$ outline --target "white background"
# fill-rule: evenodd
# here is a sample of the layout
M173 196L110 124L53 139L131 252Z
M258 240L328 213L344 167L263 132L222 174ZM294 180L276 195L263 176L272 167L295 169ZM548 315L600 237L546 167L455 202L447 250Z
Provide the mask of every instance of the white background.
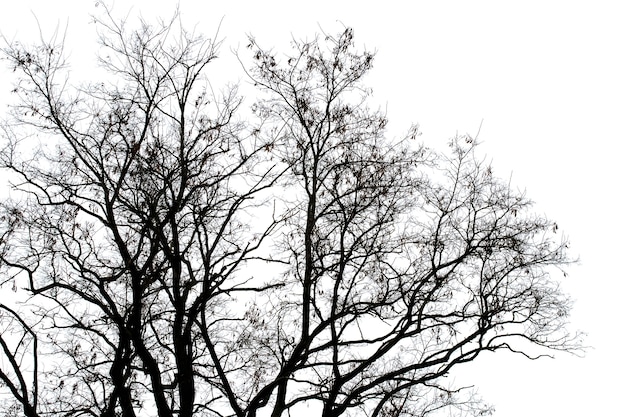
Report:
M356 44L378 51L374 70L366 82L375 90L374 103L387 108L391 134L400 135L413 121L420 124L424 142L441 149L455 132L475 134L482 122L479 138L483 151L493 162L496 174L509 178L537 202L537 210L556 220L572 242L572 254L581 258L580 265L573 267L562 285L576 301L571 328L588 332L586 343L592 346L583 359L567 355L531 362L510 355L488 354L456 376L458 383L476 383L484 398L496 406L496 417L623 416L622 398L626 390L624 348L624 298L626 282L623 264L625 231L623 200L626 141L624 123L626 112L626 3L619 1L414 1L410 2L332 1L180 1L180 11L189 26L212 37L221 21L219 36L225 38L221 56L222 67L230 69L220 76L235 82L245 80L230 49L240 49L245 59L246 32L254 35L262 46L285 50L290 37L310 38L321 29L334 34L346 26L354 27ZM7 39L35 39L39 33L36 17L46 37L58 26L67 32L69 58L77 63L74 74L84 76L84 69L94 63L95 31L88 14L100 12L93 1L23 0L4 4L0 14L0 30ZM116 1L114 12L123 15L132 7L149 21L155 16L170 17L175 1ZM0 103L5 103L10 91L11 72L3 68L0 74ZM2 297L12 292L1 288Z

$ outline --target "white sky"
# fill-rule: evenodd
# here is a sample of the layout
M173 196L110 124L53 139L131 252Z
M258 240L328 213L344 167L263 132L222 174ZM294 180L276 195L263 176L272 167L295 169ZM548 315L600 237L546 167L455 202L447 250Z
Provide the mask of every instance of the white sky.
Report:
M467 368L457 381L475 381L485 399L496 405L496 417L616 415L624 410L620 400L626 390L622 303L626 288L625 272L621 266L626 228L622 219L626 141L623 124L626 113L626 2L602 0L576 1L422 1L390 2L321 0L306 2L265 0L225 1L218 2L179 0L184 19L211 36L222 18L221 36L226 37L221 56L227 65L235 64L230 49L245 46L245 33L253 33L262 45L284 48L291 37L311 37L320 27L333 34L344 25L354 27L356 43L378 51L374 70L368 81L379 104L387 107L391 130L399 134L413 122L420 124L424 140L434 146L445 146L446 140L457 132L475 134L482 121L480 140L498 175L509 177L538 203L537 209L556 220L572 241L572 253L581 257L581 265L573 268L563 285L576 300L572 328L588 331L587 343L593 346L584 359L566 356L554 360L526 361L507 355L489 355ZM91 59L95 37L88 15L97 11L94 1L44 0L20 0L0 11L0 29L6 37L30 38L37 34L36 15L46 33L69 22L68 36L73 59ZM114 10L121 14L132 5L147 17L158 15L168 18L176 3L172 1L118 0ZM0 76L0 103L9 94L9 72L3 69ZM243 79L243 75L231 75L231 80Z

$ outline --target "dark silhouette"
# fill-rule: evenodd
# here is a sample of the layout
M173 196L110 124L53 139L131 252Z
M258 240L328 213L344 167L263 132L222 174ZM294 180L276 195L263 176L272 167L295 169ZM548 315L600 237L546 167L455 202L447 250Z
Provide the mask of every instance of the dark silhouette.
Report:
M510 350L532 357L554 350L576 350L578 343L564 328L570 304L550 274L570 262L554 222L532 213L530 200L494 176L491 167L475 156L476 140L468 135L451 139L447 153L419 146L416 126L396 140L386 136L386 115L367 107L368 88L361 82L372 66L374 55L354 49L352 30L293 43L291 54L283 57L250 40L251 64L247 73L260 93L250 117L242 118L241 99L233 87L215 95L208 83L209 66L217 56L218 43L183 30L176 19L156 27L143 23L134 31L109 16L98 22L103 50L100 65L108 74L88 85L72 86L67 76L62 44L54 41L33 47L9 43L4 52L18 75L11 120L3 124L1 164L12 180L13 192L0 205L0 254L2 282L23 287L29 298L17 306L0 303L0 389L7 416L215 416L298 415L304 409L309 415L420 416L453 407L461 414L487 415L491 408L442 379L457 364L474 360L482 351Z

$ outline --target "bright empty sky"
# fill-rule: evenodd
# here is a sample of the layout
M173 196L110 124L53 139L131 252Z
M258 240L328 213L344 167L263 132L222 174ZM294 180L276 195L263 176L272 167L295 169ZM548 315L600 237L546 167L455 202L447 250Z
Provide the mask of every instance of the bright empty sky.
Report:
M496 417L616 416L624 408L617 405L626 390L623 327L623 298L626 293L626 278L622 264L625 230L623 210L626 99L626 4L621 1L421 1L391 2L318 0L314 2L264 1L229 1L215 2L180 0L184 20L211 36L222 19L220 34L225 40L221 55L226 65L236 64L230 49L245 46L245 33L252 33L262 45L285 49L291 35L301 38L313 35L320 27L332 34L346 25L355 28L356 43L378 51L374 71L367 81L375 89L374 102L387 107L392 133L399 134L413 122L419 123L426 143L441 148L455 132L475 134L483 121L479 138L498 175L509 176L537 202L537 210L556 220L572 242L572 254L581 256L581 264L571 269L563 285L576 301L571 328L588 331L587 343L593 347L583 359L561 355L557 360L524 361L508 355L487 355L460 374L458 381L475 382L485 399L496 405ZM95 36L88 14L97 12L94 1L22 0L2 9L0 29L7 38L33 38L38 32L35 14L45 33L67 24L72 59L91 59ZM175 1L117 1L114 10L123 14L131 5L146 16L170 16ZM3 70L0 80L0 103L10 92L10 72ZM232 82L243 78L243 74L229 73Z

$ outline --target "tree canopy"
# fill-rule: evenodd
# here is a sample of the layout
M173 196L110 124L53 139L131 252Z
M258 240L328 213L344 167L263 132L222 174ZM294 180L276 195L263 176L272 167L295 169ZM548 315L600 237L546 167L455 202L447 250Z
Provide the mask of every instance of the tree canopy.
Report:
M444 377L456 366L473 360L484 351L510 350L532 358L557 350L573 351L579 348L578 335L566 331L570 301L559 289L558 277L571 259L555 222L535 213L527 196L496 176L477 150L477 139L468 135L453 137L443 151L420 145L417 125L398 137L387 132L385 112L368 107L369 90L362 79L372 69L374 54L355 48L352 28L293 42L285 54L261 47L253 37L240 57L256 98L241 97L236 87L213 88L209 70L218 55L219 42L185 30L176 19L156 24L140 21L137 28L106 13L99 21L100 67L107 75L82 84L72 84L61 40L32 46L7 42L3 52L17 75L12 112L2 125L0 164L12 181L12 195L3 197L0 207L0 283L28 296L18 303L0 302L0 387L6 415L47 416L281 416L305 410L320 416L424 416L451 409L459 415L487 415L492 410L465 389L448 385Z

